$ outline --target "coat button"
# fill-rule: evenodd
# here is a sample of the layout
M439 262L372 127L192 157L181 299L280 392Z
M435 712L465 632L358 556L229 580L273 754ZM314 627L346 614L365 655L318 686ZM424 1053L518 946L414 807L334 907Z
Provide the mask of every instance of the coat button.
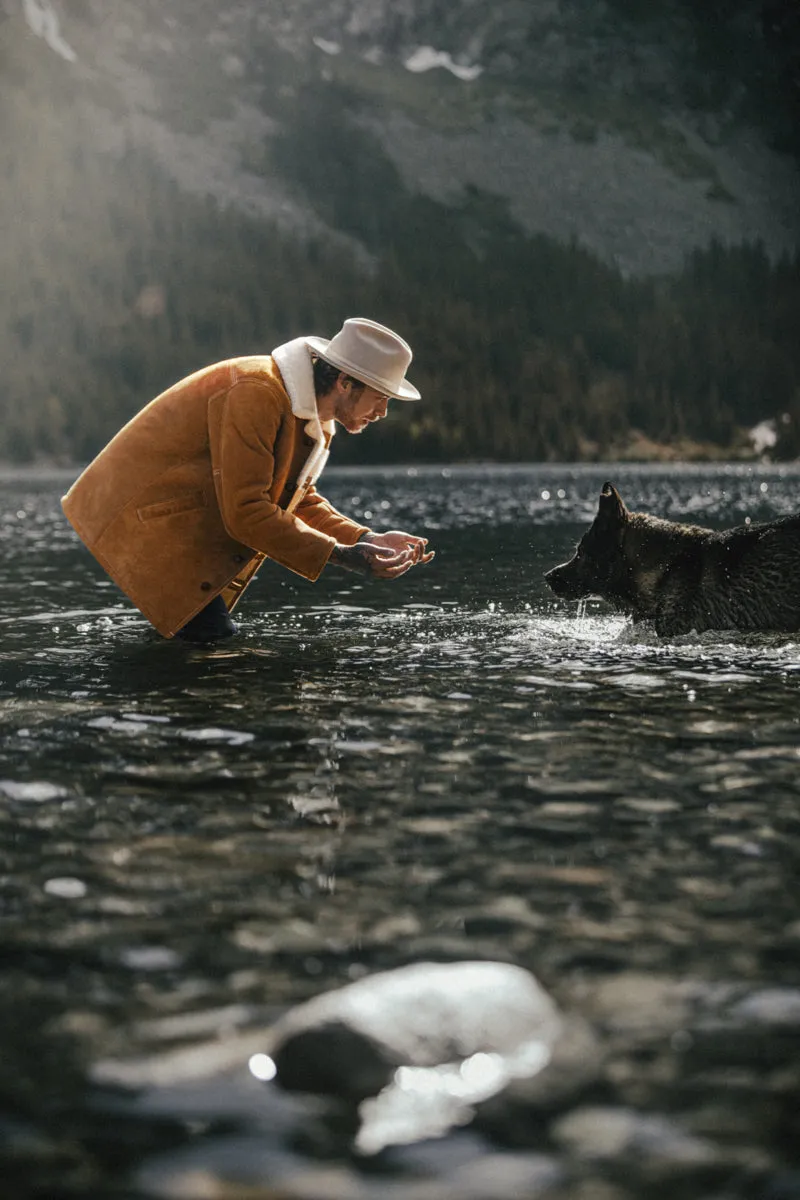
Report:
M206 591L211 590L212 586L210 582L205 581L200 584L200 590Z

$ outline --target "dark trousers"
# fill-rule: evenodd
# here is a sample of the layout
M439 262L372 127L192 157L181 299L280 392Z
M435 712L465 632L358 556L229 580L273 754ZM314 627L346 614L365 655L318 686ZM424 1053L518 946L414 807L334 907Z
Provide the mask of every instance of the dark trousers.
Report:
M200 643L206 643L228 638L237 632L237 627L231 618L227 608L221 596L216 596L213 600L180 629L175 636L188 641Z

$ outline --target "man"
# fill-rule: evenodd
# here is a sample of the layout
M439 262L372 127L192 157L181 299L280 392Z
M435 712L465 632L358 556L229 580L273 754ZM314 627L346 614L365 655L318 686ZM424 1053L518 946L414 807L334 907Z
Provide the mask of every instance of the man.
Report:
M229 615L266 557L313 581L328 563L378 578L393 579L433 557L424 538L400 531L375 532L337 512L313 487L325 464L336 422L355 435L386 414L390 398L415 402L421 395L404 376L413 355L407 343L390 329L364 318L351 318L331 340L303 336L278 347L271 355L229 359L189 375L152 401L125 426L83 472L61 502L69 521L105 570L162 635L207 643L237 631Z

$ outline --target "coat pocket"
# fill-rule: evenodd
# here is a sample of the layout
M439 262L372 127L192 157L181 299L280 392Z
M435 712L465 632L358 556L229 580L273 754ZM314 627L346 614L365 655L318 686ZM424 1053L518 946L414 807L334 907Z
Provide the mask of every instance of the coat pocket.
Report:
M205 494L200 489L184 492L165 500L143 506L137 509L137 515L140 521L145 522L159 518L202 509L207 505Z

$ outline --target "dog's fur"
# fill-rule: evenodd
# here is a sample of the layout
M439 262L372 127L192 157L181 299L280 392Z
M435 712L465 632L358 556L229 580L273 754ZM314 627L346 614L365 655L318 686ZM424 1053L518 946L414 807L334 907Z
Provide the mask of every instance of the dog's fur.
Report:
M708 630L793 631L800 629L800 515L719 531L673 522L627 509L616 489L608 482L603 485L596 519L582 538L572 559L544 574L556 596L573 600L591 596L602 598L639 621L650 620L661 637Z

